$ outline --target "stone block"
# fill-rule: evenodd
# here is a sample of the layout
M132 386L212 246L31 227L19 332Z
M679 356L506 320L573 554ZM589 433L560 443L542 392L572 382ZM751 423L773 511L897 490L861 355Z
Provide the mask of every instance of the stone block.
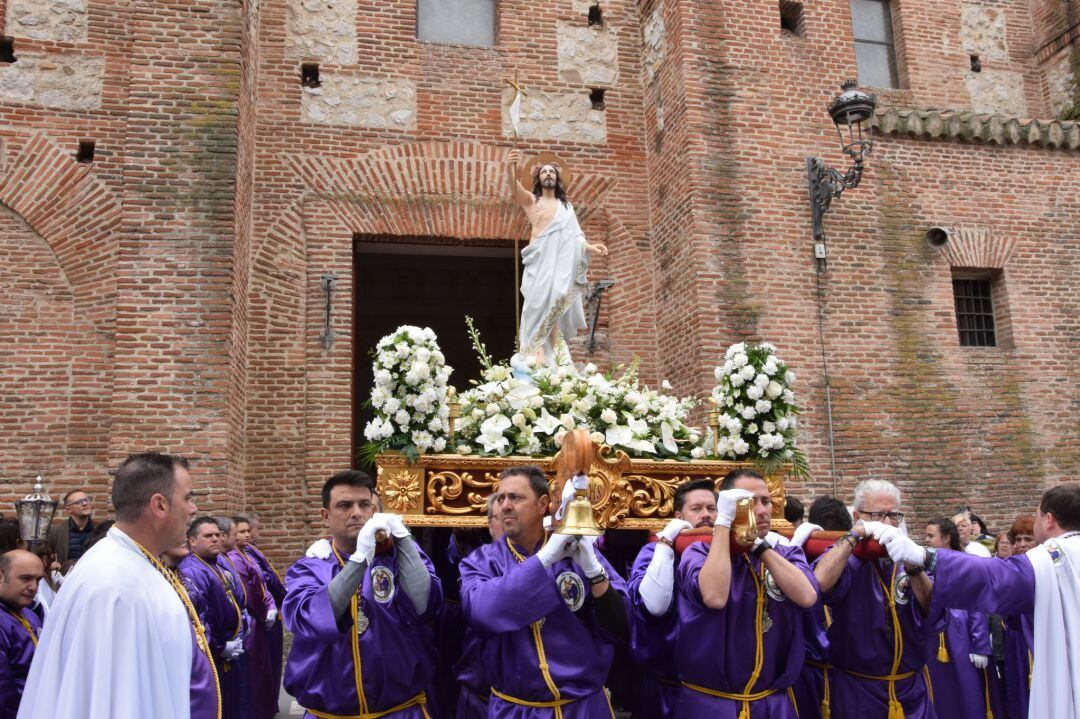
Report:
M1056 117L1073 107L1076 101L1078 92L1076 76L1071 64L1069 52L1066 50L1044 66L1048 89L1048 103L1051 115Z
M67 110L86 110L98 108L101 104L104 74L104 58L73 53L59 54L50 54L20 51L17 62L9 64L0 64L0 101L7 103L20 103Z
M520 130L522 137L533 139L600 144L606 142L606 130L605 111L593 109L588 90L550 91L529 90L527 95L522 99ZM508 87L503 96L503 133L509 138L513 133L508 111L509 105L513 98L513 90Z
M964 3L961 8L961 22L960 39L964 52L970 55L978 55L982 61L1006 62L1008 58L1008 49L1006 39L1006 24L1005 12L999 8L988 7L975 3Z
M972 108L975 112L1022 118L1029 116L1024 93L1024 82L1022 73L1003 70L984 70L977 73L970 71L966 73L966 85L971 98Z
M414 83L406 79L380 79L370 78L351 71L324 71L320 74L322 86L315 88L303 87L302 106L302 116L305 121L321 124L349 126L408 131L415 129L417 112L416 91Z
M285 55L290 60L314 60L340 65L356 64L358 59L357 30L356 26L357 0L287 0Z
M6 34L18 38L27 38L63 42L81 42L87 39L87 0L8 0L6 12Z
M609 87L615 84L618 75L618 39L616 31L609 26L589 26L574 22L560 22L557 27L558 57L559 77L566 82L593 87Z

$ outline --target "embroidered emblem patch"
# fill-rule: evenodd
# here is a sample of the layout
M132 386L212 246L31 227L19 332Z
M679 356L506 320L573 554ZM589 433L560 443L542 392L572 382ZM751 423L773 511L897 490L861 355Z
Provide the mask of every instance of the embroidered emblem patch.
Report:
M369 619L364 613L362 609L358 607L356 626L358 636L359 635L363 635L369 626Z
M375 600L384 604L389 603L393 598L395 591L394 577L391 571L385 566L376 566L371 571L371 582L372 590Z
M911 595L910 578L905 574L899 577L896 582L894 592L894 600L896 604L902 605L906 605L910 602Z
M576 612L583 606L585 599L585 588L584 583L578 574L572 571L565 571L559 575L556 581L558 590L564 602L572 612Z
M1046 541L1045 546L1049 557L1054 566L1061 566L1065 558L1064 553L1058 544L1054 539Z
M772 574L767 569L764 574L764 585L767 593L770 598L777 602L785 601L786 598L778 586Z

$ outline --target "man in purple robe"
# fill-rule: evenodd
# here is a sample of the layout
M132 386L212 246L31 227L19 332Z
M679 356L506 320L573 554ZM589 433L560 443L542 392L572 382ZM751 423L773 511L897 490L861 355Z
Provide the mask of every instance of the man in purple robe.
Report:
M226 554L243 585L251 621L251 632L245 647L247 686L250 705L249 715L254 719L272 719L278 711L278 692L274 689L268 630L277 623L278 608L266 587L262 572L257 564L245 551L250 539L250 520L243 516L232 516L235 548Z
M939 610L924 616L913 598L913 581L898 565L886 560L861 560L851 555L855 546L878 527L894 528L903 521L900 492L895 486L885 480L866 480L856 487L854 499L855 529L840 540L815 562L815 571L825 603L831 612L832 621L828 631L831 715L835 717L865 717L869 719L934 719L936 715L931 704L925 677L925 665L937 646L937 635L944 627L944 612Z
M678 675L675 651L678 633L678 613L674 588L675 568L678 562L674 547L675 538L686 528L713 528L717 513L715 485L711 478L684 483L676 491L673 499L674 517L657 536L657 541L648 543L641 549L631 569L628 587L632 609L630 623L632 660L641 668L640 716L667 719L673 717L681 683Z
M205 621L208 641L221 685L223 719L236 719L241 716L242 708L246 704L240 674L242 670L239 661L243 654L244 626L243 611L231 575L219 565L218 560L221 549L221 533L218 523L211 517L205 516L194 519L187 532L190 554L179 563L179 570L199 591L206 600Z
M295 635L285 668L284 687L312 717L374 715L395 719L427 719L425 688L432 686L435 657L434 637L430 625L442 603L442 588L435 571L397 515L375 513L374 481L364 472L349 470L334 475L322 487L322 515L332 536L324 551L301 558L289 569L286 579L287 594L281 608L285 625ZM387 551L375 552L384 535L393 539Z
M782 544L772 546L766 538L771 528L772 498L763 476L752 469L740 468L725 475L717 500L717 517L711 544L697 543L690 546L680 559L677 579L679 620L677 658L682 685L675 714L680 717L717 717L721 719L794 719L797 715L791 688L803 665L805 646L803 635L804 612L818 602L817 584L800 547ZM758 535L751 552L731 556L731 526L739 499L752 499Z
M603 685L612 661L614 643L628 640L626 584L596 551L591 538L554 534L546 542L543 521L550 504L548 482L542 470L531 465L505 469L500 475L495 511L505 533L501 540L475 550L461 562L462 604L466 620L483 642L482 665L492 686L487 716L493 719L587 719L613 716Z
M190 694L191 700L191 719L218 719L218 689L215 685L215 669L210 659L199 646L198 634L201 628L192 626L193 646ZM192 580L179 572L179 565L191 552L186 542L173 549L165 552L161 555L162 562L169 572L183 587L195 611L197 618L201 625L203 640L208 642L210 633L207 627L207 605L205 596Z
M41 627L40 620L29 608L34 601L39 583L44 578L44 567L41 560L34 554L25 550L15 549L0 555L0 717L8 718L16 716Z
M244 551L253 558L261 570L265 584L279 610L282 605L286 593L283 578L265 554L258 548L260 523L259 517L251 514L251 541ZM269 650L271 664L273 693L276 698L280 693L282 676L284 635L283 623L280 619L273 624L268 632Z

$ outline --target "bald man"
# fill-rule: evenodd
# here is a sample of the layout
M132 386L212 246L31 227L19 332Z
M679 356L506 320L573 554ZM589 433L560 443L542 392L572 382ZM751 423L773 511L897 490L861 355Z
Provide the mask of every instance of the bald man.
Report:
M40 625L39 619L29 608L35 598L39 582L44 577L44 568L40 559L29 551L15 549L0 556L0 623L0 717L14 717L18 710L29 668L36 648Z

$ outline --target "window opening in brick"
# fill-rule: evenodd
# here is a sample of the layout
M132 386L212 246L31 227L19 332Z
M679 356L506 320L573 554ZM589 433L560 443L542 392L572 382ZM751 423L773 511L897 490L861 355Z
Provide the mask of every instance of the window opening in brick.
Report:
M597 110L605 110L605 89L595 88L590 91L590 95L589 97L592 104L592 109Z
M800 37L804 36L804 25L803 8L802 3L794 0L779 0L779 9L781 30L785 31Z
M78 149L76 155L77 162L84 163L91 163L94 161L95 147L95 140L80 140L78 144Z
M974 54L969 56L970 60L970 67L971 71L977 73L981 72L981 61L979 55Z
M850 0L851 16L859 83L864 86L886 88L899 88L899 82L891 15L892 11L890 0Z
M0 62L5 63L14 63L17 59L14 53L14 39L10 37L0 37Z
M496 45L497 0L417 0L416 8L417 16L417 37L422 41L440 43L481 46L492 46Z
M603 14L599 2L596 3L590 6L588 12L588 26L603 26Z
M315 88L321 85L319 66L317 63L303 63L301 68L302 84L305 87Z
M960 346L988 347L997 345L992 295L992 280L986 279L953 278L953 291Z

